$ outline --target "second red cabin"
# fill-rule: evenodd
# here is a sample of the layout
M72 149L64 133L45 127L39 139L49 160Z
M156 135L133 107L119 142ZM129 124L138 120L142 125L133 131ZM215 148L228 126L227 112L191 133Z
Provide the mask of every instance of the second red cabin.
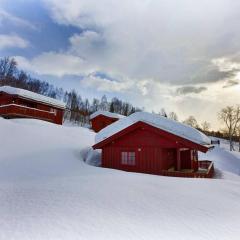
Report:
M96 132L98 132L109 125L119 120L119 119L124 117L124 116L119 114L113 113L106 111L101 111L99 110L92 114L91 113L90 120L92 127L92 129Z

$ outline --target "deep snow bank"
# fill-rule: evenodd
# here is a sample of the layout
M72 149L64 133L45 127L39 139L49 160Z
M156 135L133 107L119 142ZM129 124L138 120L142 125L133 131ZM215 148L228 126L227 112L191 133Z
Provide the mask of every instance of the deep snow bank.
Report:
M94 133L84 128L59 126L35 120L4 120L0 118L0 233L0 239L22 239L26 240L65 239L176 239L180 240L197 239L235 239L239 239L240 231L240 184L238 176L235 180L217 179L210 180L204 179L189 179L165 177L143 174L129 173L120 171L89 166L82 161L81 151L94 143Z
M6 181L35 180L41 178L45 179L49 178L78 175L80 168L89 167L82 163L82 159L80 153L81 149L91 146L94 140L94 136L95 134L87 129L78 127L65 127L50 123L38 120L25 119L7 120L0 118L0 132L1 136L0 141L0 182Z
M234 151L230 152L229 149L229 143L228 141L223 139L214 138L212 139L220 140L220 146L216 145L215 145L214 149L210 150L205 154L203 153L199 153L199 158L205 160L210 160L214 162L214 166L221 171L226 171L235 174L240 175L240 152ZM227 173L223 173L224 176Z

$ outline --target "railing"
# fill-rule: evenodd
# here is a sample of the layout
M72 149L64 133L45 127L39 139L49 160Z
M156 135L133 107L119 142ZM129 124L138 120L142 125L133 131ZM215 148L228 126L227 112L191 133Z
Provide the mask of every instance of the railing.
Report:
M161 170L161 175L165 176L178 177L183 177L194 178L195 176L193 172L189 172L173 171L163 170L162 172Z
M210 165L212 162L208 160L202 160L198 161L198 167L202 169L208 169Z
M199 169L197 173L202 174L201 171L201 170L205 170L205 172L202 172L205 174L207 178L212 178L214 173L214 165L212 161L206 160L200 160L202 161L198 161L198 165Z
M204 161L198 161L199 169L198 171L194 171L190 169L188 170L190 171L181 171L169 170L165 170L161 171L161 175L166 176L181 177L198 178L212 178L214 174L214 167L213 162L206 160L202 160Z
M55 114L52 112L50 112L33 108L28 107L15 104L7 104L9 105L4 105L0 106L0 116L13 117L27 117L46 120L53 122L55 118Z

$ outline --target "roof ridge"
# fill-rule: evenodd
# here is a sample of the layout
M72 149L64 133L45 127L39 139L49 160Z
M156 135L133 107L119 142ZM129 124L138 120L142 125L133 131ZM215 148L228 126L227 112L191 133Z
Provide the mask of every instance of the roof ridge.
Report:
M17 95L21 97L33 100L47 104L48 104L62 108L65 108L66 106L66 105L63 101L37 93L22 88L18 88L10 86L6 86L6 85L0 87L0 92L3 92L14 95Z

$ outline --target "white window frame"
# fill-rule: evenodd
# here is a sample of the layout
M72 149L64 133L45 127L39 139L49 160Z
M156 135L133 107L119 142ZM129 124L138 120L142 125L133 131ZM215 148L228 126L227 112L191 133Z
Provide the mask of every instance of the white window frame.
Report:
M51 107L50 110L50 112L54 114L55 116L57 114L57 110L56 109Z
M136 164L136 152L134 151L122 151L121 154L121 163L122 165L135 166Z

